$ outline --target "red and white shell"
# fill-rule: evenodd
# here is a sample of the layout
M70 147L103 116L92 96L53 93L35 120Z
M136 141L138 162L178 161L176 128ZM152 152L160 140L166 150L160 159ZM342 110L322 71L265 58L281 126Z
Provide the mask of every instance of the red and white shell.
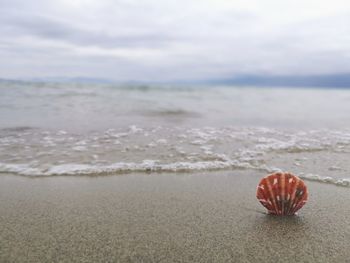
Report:
M298 177L288 173L277 172L269 175L263 178L260 182L257 188L257 197L259 201L263 206L267 208L268 212L275 215L293 215L301 208L302 208L307 201L308 197L308 193L307 188L304 182Z

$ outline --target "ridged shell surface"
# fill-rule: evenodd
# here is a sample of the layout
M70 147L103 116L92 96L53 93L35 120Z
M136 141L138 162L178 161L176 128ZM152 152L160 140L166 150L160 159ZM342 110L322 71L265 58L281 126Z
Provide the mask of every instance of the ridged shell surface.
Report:
M257 197L259 201L263 206L267 208L268 212L275 215L294 215L307 202L308 194L307 188L304 182L298 177L289 173L283 173L279 172L277 173L271 174L263 178L260 182L257 188Z

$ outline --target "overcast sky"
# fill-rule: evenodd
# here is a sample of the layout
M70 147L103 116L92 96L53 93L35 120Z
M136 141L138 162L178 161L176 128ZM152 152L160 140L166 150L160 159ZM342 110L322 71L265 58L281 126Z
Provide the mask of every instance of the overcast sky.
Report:
M350 0L344 0L138 0L0 0L0 78L73 77L79 76L84 77L106 78L116 80L148 80L163 81L225 78L245 74L294 75L350 73Z

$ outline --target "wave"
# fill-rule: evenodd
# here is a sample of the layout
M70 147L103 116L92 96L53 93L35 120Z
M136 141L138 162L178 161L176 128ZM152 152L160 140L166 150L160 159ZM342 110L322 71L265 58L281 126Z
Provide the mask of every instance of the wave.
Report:
M66 164L53 166L47 169L39 169L26 164L16 164L18 165L0 163L0 173L9 173L17 175L33 177L67 176L98 176L118 174L125 174L134 172L145 173L186 173L202 171L221 171L219 170L229 171L239 169L247 169L263 171L270 173L278 171L282 171L282 169L274 167L270 167L265 165L259 166L254 166L248 163L233 161L193 162L195 163L185 162L180 162L165 164L160 164L156 161L152 160L145 160L141 163L130 163L122 162L104 166L97 166L85 164ZM335 185L335 186L350 187L350 178L344 178L338 179L327 176L327 177L309 173L307 174L299 173L298 176L304 180Z
M301 173L297 175L303 179L310 181L314 181L323 183L332 184L337 186L350 187L350 178L344 178L340 179L334 178L327 176L328 177L318 175L316 174L310 174L312 173L306 174Z
M350 169L347 163L347 157L350 150L350 134L349 130L339 131L322 130L300 131L296 132L262 128L225 127L221 128L206 127L202 128L173 128L160 126L149 128L140 127L133 125L123 129L112 129L82 134L75 134L62 130L49 131L36 128L22 127L0 130L0 173L8 173L31 177L41 176L124 174L134 172L148 173L179 172L189 173L197 171L206 171L246 169L270 172L281 170L290 170L307 180L333 184L333 185L350 187L350 179L338 177L346 177L345 172ZM309 173L313 171L326 171L332 176L326 177Z
M160 109L156 110L148 110L140 112L140 114L147 116L154 117L199 117L202 115L199 113L194 111L190 111L182 109Z
M27 164L10 164L0 163L0 173L11 173L19 175L30 176L34 177L43 176L77 175L96 175L119 174L123 174L133 172L144 172L148 173L161 172L181 172L204 171L240 169L253 168L249 163L241 163L237 161L224 161L180 162L161 164L154 160L145 160L141 163L125 162L121 162L103 166L104 165L74 164L64 164L51 166L50 168L44 169L33 167Z

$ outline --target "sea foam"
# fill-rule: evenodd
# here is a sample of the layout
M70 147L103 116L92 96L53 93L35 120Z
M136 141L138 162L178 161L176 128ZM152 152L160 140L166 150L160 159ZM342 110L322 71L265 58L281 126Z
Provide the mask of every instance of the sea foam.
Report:
M105 131L80 134L76 134L65 131L53 131L36 129L28 130L0 130L0 172L16 174L26 176L89 175L120 174L135 172L147 173L174 172L184 172L245 169L263 171L267 173L280 170L288 170L307 180L322 182L342 186L350 186L346 174L350 167L347 161L347 157L350 152L350 133L347 129L343 131L323 130L300 131L294 132L265 128L233 127L229 126L220 128L208 127L191 129L160 126L149 128L133 125L124 129L110 129Z

